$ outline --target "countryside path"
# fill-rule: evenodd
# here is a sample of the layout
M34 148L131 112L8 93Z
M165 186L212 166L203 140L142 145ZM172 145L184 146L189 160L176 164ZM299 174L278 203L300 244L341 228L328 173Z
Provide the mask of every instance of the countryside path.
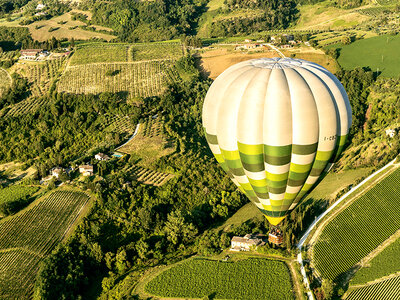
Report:
M132 136L128 139L129 140L115 149L116 150L117 150L121 148L127 144L136 136L138 132L140 127L140 123L138 123L136 127L135 131Z
M272 49L276 51L279 55L280 56L283 58L285 58L285 55L275 46L270 43L267 43L268 46Z
M308 298L311 300L314 300L314 297L311 291L308 279L304 268L302 256L301 251L303 245L308 237L319 221L320 221L339 204L345 200L351 194L357 190L362 186L368 181L392 165L393 165L396 159L394 159L386 165L372 174L366 178L360 183L355 187L354 187L337 200L334 204L323 213L319 216L316 219L309 227L305 233L300 240L297 246L299 252L298 255L298 261L301 267L301 273L303 277L304 284L306 285ZM315 231L314 236L319 235ZM322 228L322 225L319 229L319 232Z

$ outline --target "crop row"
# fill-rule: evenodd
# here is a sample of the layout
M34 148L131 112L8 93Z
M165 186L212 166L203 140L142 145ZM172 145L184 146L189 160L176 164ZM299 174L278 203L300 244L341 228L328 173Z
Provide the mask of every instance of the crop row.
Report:
M152 185L159 186L165 183L171 176L171 174L159 172L154 170L147 169L139 166L134 166L131 170L131 171L134 175L135 176L137 181Z
M30 298L33 288L35 275L39 269L40 257L32 254L21 249L16 249L10 251L0 252L0 298L9 299L15 299L16 297L20 299Z
M0 223L0 264L1 268L0 277L0 295L12 294L14 297L21 298L25 295L30 293L37 269L38 264L43 257L52 251L57 243L59 243L78 216L81 210L85 205L89 199L87 195L81 192L63 191L56 191L29 209L15 216L4 222ZM23 270L23 274L19 275L19 270Z
M58 91L79 94L88 94L92 93L96 94L102 92L126 92L133 97L146 97L158 95L164 90L168 81L165 70L171 66L171 61L146 61L148 62L126 63L91 64L69 67L60 79L58 86Z
M132 134L133 133L136 126L132 124L130 119L129 116L118 115L114 115L106 114L101 119L101 124L100 129L102 130L109 131Z
M376 299L392 299L394 300L399 299L400 291L400 276L396 276L386 280L383 280L374 284L364 286L353 291L344 299L348 300L353 300Z
M142 135L143 133L143 136L151 138L160 135L162 130L162 122L160 122L158 118L149 117L144 123L142 129L143 127Z
M333 279L345 273L350 269L364 257L397 231L400 226L400 216L397 211L400 211L400 170L397 170L353 202L346 209L342 211L331 221L326 225L315 244L313 249L316 268L324 278Z
M127 62L160 59L177 60L183 55L183 48L181 43L177 42L170 43L151 43L129 44L93 43L78 47L71 59L71 66L96 63L108 63Z
M39 97L31 97L11 106L8 110L4 115L4 117L14 117L36 111L40 106L44 105L47 101L47 99L43 97L37 98Z
M58 77L60 73L60 69L62 68L64 60L62 59L53 59L55 60L50 60L43 63L38 63L25 65L19 67L21 68L19 72L23 74L33 86L33 90L32 91L35 96L41 96L44 92L48 90L52 81L57 77Z
M292 299L294 298L289 270L284 262L264 259L248 259L236 262L224 262L202 259L192 259L166 270L149 282L145 287L146 292L163 297L184 298L202 298L212 295L217 299L245 299L249 300L262 299Z
M5 222L0 224L0 249L4 249L18 247L23 247L31 251L44 254L51 248L51 244L60 239L69 225L75 218L77 213L86 202L88 200L88 196L82 193L66 191L55 191L49 197L25 212L14 217Z

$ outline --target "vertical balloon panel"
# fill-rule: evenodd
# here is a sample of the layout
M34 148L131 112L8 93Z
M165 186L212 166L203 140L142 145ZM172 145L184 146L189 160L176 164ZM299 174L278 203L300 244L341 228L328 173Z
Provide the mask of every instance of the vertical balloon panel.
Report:
M316 184L321 176L338 157L344 146L351 124L351 110L347 95L343 87L334 75L319 65L302 60L286 58L248 60L234 65L221 74L214 82L207 93L203 108L203 124L207 140L211 150L218 162L233 181L260 210L273 225L279 224L288 213L295 208L304 197Z

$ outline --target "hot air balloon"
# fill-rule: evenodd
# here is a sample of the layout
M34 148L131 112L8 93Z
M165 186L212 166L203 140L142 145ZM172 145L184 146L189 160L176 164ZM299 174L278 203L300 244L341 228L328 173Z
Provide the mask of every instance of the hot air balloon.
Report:
M273 226L277 226L300 202L305 195L310 192L337 159L344 147L351 124L351 107L343 86L336 77L320 65L300 59L284 58L262 58L245 61L232 66L219 75L210 87L205 99L202 113L204 130L208 144L217 161L238 187L258 208Z

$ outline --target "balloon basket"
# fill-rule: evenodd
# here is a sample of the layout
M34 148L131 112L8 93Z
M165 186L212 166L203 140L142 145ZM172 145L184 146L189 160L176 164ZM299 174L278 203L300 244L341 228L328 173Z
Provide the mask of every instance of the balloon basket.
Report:
M283 242L283 233L281 229L277 227L272 227L269 234L268 239L269 242L276 245L280 246Z

